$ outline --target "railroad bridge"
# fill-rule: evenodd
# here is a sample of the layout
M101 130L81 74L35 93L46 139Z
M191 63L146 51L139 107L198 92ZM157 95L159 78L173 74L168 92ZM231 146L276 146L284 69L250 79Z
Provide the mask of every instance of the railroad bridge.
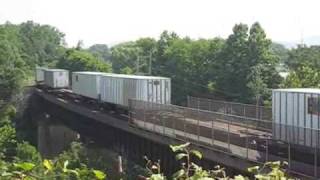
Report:
M289 162L288 169L289 172L305 179L318 179L320 172L318 153L319 151L319 145L309 148L288 143L275 141L271 138L272 134L271 130L273 125L270 121L260 121L250 118L241 118L221 113L217 113L203 110L172 105L162 105L135 100L130 100L129 116L127 115L104 109L94 102L83 102L75 97L70 92L64 91L50 92L35 88L31 99L31 109L33 118L43 121L58 119L66 125L80 133L94 138L97 142L114 148L120 153L139 163L143 163L143 156L146 155L154 160L161 159L162 166L166 167L166 173L173 173L169 170L174 170L177 164L169 148L169 144L178 144L186 142L191 142L192 148L202 151L204 159L202 162L202 166L212 168L215 163L229 167L236 172L244 171L249 167L269 161L285 161Z

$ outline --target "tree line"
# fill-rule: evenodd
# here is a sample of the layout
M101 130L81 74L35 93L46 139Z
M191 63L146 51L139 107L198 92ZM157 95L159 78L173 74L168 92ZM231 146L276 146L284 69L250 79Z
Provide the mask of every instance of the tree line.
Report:
M176 33L165 31L161 34L158 40L151 38L141 38L135 41L121 43L112 47L100 55L106 57L104 61L112 63L113 72L117 73L138 74L147 74L159 76L166 76L172 78L172 101L176 104L182 104L188 95L197 96L263 105L270 105L271 97L271 90L275 88L288 87L319 87L319 76L317 70L320 61L319 58L320 46L315 46L309 47L305 45L300 45L296 48L288 49L283 46L268 39L266 33L259 23L253 23L250 28L245 24L236 24L233 28L233 32L225 39L217 37L210 39L192 39L188 37L179 37ZM99 46L95 45L88 49L95 54ZM283 71L289 73L287 79L279 75Z
M319 87L320 76L318 71L320 64L320 46L312 46L300 45L296 48L287 49L280 44L274 43L267 36L265 31L258 22L249 26L245 24L237 24L233 27L232 32L226 39L215 37L208 39L192 39L188 37L180 37L176 33L165 31L161 33L159 39L149 38L141 38L137 40L118 44L110 48L104 44L96 44L88 48L82 47L82 41L75 48L66 48L65 35L56 28L49 25L42 25L30 21L20 24L12 24L8 22L0 26L0 85L1 101L12 99L21 87L30 83L35 65L51 67L64 68L74 71L98 71L131 74L140 74L171 77L172 81L172 90L173 104L183 104L187 95L208 97L240 102L266 104L270 101L270 89L284 87ZM285 80L278 73L283 70L290 73Z

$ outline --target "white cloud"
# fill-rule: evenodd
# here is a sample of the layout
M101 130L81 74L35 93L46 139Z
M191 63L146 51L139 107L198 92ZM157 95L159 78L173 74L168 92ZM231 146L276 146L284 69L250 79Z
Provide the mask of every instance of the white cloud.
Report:
M268 36L277 41L286 41L299 40L302 32L304 36L316 36L320 30L320 22L317 15L317 8L320 7L320 2L316 0L310 0L306 1L300 0L216 0L53 0L33 0L29 1L21 0L1 0L0 13L0 22L2 23L8 20L14 23L19 23L28 20L33 20L42 24L49 24L55 26L66 34L66 39L69 45L75 45L78 40L82 39L87 46L96 43L104 43L111 44L123 41L131 40L147 36L158 37L161 32L166 29L174 31L183 36L187 35L193 38L205 37L206 38L217 36L227 37L230 33L235 23L241 22L251 24L256 21L259 21L267 32Z

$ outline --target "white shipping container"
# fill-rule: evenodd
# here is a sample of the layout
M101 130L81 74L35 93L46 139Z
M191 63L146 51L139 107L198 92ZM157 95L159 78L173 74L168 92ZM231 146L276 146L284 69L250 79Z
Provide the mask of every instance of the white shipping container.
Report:
M298 89L279 89L273 90L272 95L272 102L273 122L274 120L273 129L273 136L275 139L311 147L320 146L319 141L320 133L319 135L320 125L320 89L305 89L302 88Z
M67 70L61 69L46 69L44 72L44 84L49 87L54 88L65 88L69 86L69 73Z
M72 75L72 91L76 94L78 94L87 97L100 100L100 76L107 73L95 72L73 72Z
M170 78L147 76L126 75L120 74L108 74L101 76L101 82L100 87L101 97L102 101L126 107L128 107L128 103L129 99L133 99L164 104L171 104L171 82Z
M36 74L35 79L37 83L45 81L44 80L44 71L48 68L40 67L36 67Z

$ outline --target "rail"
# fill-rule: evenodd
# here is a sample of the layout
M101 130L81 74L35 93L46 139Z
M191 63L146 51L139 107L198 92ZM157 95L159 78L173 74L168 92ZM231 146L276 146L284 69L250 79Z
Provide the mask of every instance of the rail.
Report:
M318 157L319 147L319 130L314 129L289 127L283 125L275 124L268 120L261 120L254 118L240 116L211 111L178 106L165 104L160 104L136 100L129 100L129 110L130 122L139 128L173 138L198 144L206 147L215 150L257 163L264 163L268 161L277 161L279 160L288 162L288 170L292 173L315 178L319 178L320 166L319 168L320 160ZM313 140L303 144L300 143L299 138L302 132L303 137L310 136ZM274 137L275 132L287 133L284 140L280 138Z

